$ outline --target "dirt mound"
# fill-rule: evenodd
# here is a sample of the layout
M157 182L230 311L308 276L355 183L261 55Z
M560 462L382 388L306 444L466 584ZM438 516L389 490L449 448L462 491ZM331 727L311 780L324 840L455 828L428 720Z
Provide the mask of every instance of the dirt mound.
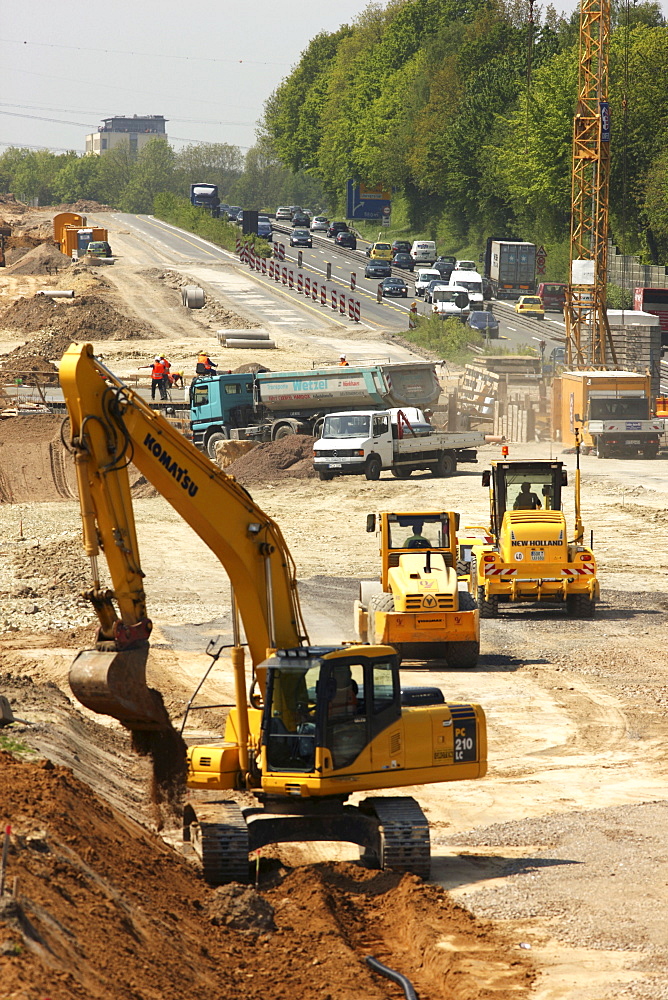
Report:
M317 477L313 465L313 438L309 435L290 435L277 441L261 444L228 466L226 471L242 483L261 482L276 479L293 478L304 479Z
M45 296L37 295L32 298L20 298L0 313L0 328L30 333L45 331L40 337L31 337L29 342L8 354L0 369L2 376L12 378L23 375L23 371L30 372L30 362L37 358L51 361L59 359L72 342L91 340L95 342L108 339L119 340L157 338L157 331L148 324L124 315L108 302L95 294L85 294L73 299L55 301Z
M533 975L524 955L454 904L443 891L421 884L418 879L371 872L348 865L325 865L278 875L269 870L259 894L247 889L211 890L198 875L157 837L98 798L66 768L48 762L22 762L0 752L0 823L12 825L6 886L18 877L17 896L6 895L0 910L3 995L15 999L47 995L53 1000L124 1000L154 996L166 1000L205 1000L222 995L228 1000L286 1000L294 997L380 1000L388 995L388 981L376 978L363 963L368 952L412 978L419 994L437 1000L471 1000L493 995L498 1000L519 1000L528 995ZM250 935L225 924L225 898L246 914L264 912L263 924ZM273 910L276 931L265 917Z
M231 371L236 374L241 372L241 374L248 373L257 374L271 371L272 370L256 362L243 364Z
M69 212L76 213L97 212L116 211L113 207L108 205L99 203L93 200L80 200L72 204L66 204L50 207L54 213Z
M205 305L198 313L201 318L208 322L215 322L227 329L254 329L260 325L229 310L218 302L207 298ZM153 268L143 272L147 276L164 281L167 286L174 289L179 289L185 286L199 284L198 280L186 275L171 270L161 271Z
M6 275L24 275L55 274L73 265L71 259L65 255L52 243L46 242L35 245L16 262L6 269Z

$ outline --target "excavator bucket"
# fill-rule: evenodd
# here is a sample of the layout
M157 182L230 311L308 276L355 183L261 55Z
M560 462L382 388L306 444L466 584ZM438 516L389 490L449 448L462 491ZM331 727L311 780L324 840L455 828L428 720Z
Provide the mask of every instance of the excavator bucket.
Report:
M160 694L146 685L146 663L149 649L148 644L141 647L122 651L103 651L92 649L81 651L72 663L69 674L69 681L72 692L81 703L94 712L114 717L130 730L164 730L172 727Z

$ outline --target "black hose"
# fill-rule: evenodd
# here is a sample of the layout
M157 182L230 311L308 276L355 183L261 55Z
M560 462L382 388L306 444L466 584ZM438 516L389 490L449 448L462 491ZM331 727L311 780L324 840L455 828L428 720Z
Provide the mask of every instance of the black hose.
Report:
M402 974L386 966L371 956L367 956L365 959L366 964L375 972L386 977L400 986L403 990L407 1000L418 1000L417 994L410 980Z

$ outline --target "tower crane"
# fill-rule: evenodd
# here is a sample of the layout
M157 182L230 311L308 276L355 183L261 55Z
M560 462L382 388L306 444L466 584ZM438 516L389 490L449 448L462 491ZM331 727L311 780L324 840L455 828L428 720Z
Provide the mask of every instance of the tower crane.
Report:
M611 0L581 0L580 9L578 98L573 127L570 268L565 310L566 332L566 363L573 368L604 369L617 362L607 317L606 300L610 162L610 112L608 100L608 58L611 18Z

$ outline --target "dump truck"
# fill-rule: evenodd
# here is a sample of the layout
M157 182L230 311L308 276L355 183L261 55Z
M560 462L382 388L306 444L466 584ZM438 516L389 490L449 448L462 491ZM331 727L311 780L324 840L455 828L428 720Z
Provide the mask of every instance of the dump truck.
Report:
M444 658L452 668L475 668L479 654L479 615L476 602L467 589L460 589L457 572L459 514L454 512L383 512L367 515L367 532L379 531L381 566L380 580L361 580L359 597L354 606L356 632L360 642L385 643L395 648L402 660Z
M150 747L161 771L179 778L181 760L187 755L187 785L193 792L183 810L184 847L192 848L200 858L208 882L249 881L249 853L274 842L340 840L358 845L368 865L428 876L430 861L429 822L413 797L382 793L402 787L482 777L486 770L486 727L483 709L474 703L447 702L439 688L402 687L397 654L388 644L311 644L300 607L295 564L279 527L232 477L227 476L94 355L92 344L73 344L62 357L59 373L69 417L68 443L74 459L81 510L84 549L90 560L91 585L84 596L92 603L99 625L94 647L77 653L68 676L74 696L91 711L118 719L145 749ZM226 648L236 695L226 719L224 737L202 744L191 738L187 749L175 731L160 694L146 685L151 629L128 475L131 461L216 555L231 581L231 637L208 648L214 662ZM113 587L102 588L98 564L101 551L108 565ZM381 790L353 805L345 803L352 793ZM234 799L234 792L251 793L254 805ZM244 661L248 653L253 668L249 678ZM177 764L175 775L168 767L170 759ZM200 570L190 567L193 582Z
M321 435L314 444L314 466L321 480L331 480L339 475L364 474L368 481L378 480L383 470L389 470L396 479L407 479L414 471L427 470L436 476L447 477L456 472L458 462L477 462L477 447L484 445L484 435L479 432L447 432L436 430L427 420L420 409L405 407L378 411L364 410L332 413L324 418Z
M324 416L330 412L364 408L383 409L394 406L432 407L440 396L440 387L433 362L388 363L336 366L303 371L269 372L250 374L231 373L195 378L190 386L190 409L192 438L195 445L214 459L216 442L228 439L276 440L291 434L319 434Z
M470 592L477 600L481 619L498 616L500 604L524 602L559 604L564 606L571 617L584 618L593 616L600 593L595 557L592 548L584 545L584 531L580 510L580 475L578 450L575 489L575 522L573 538L569 540L566 519L562 509L562 489L568 482L567 471L561 461L496 461L483 474L483 485L490 489L490 541L470 539Z
M652 392L650 375L626 371L565 371L553 381L553 436L569 447L581 439L584 452L593 451L600 458L640 456L647 458L657 458L664 421L652 416Z
M493 295L497 298L517 299L522 295L535 293L536 249L534 244L516 241L489 239L485 259L485 276L491 284Z

